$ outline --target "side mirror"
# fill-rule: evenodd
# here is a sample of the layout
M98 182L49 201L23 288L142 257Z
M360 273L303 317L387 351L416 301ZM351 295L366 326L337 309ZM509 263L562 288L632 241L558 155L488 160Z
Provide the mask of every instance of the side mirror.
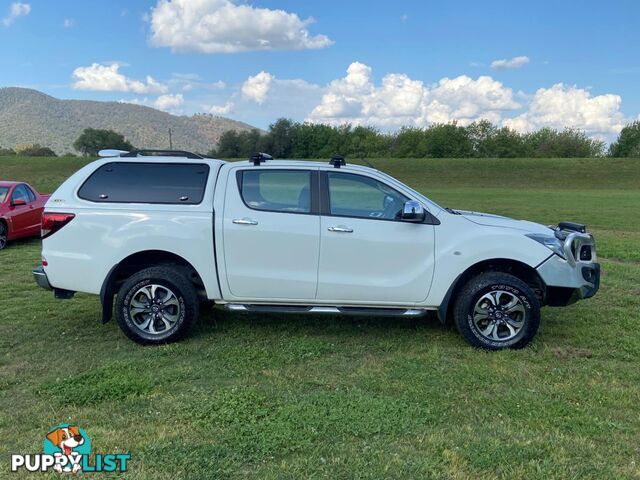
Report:
M417 201L413 200L409 200L404 204L402 212L401 217L403 221L412 222L418 223L424 221L425 217L425 211L423 206Z
M27 202L23 199L16 199L11 201L11 205L14 206L22 206L27 205Z

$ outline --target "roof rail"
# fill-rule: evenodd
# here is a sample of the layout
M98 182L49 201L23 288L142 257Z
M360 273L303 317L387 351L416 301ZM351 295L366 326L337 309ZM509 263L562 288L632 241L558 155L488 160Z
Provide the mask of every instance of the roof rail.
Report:
M128 158L132 157L147 156L156 156L179 157L183 157L191 159L202 159L205 157L191 152L178 150L162 150L144 149L142 150L135 150L121 154L118 156Z
M346 165L346 162L343 156L339 155L335 154L337 155L333 155L329 162L330 164L334 166L334 168L339 168Z
M258 152L253 154L252 154L249 160L249 161L253 162L254 166L259 166L259 165L267 160L271 160L274 158L270 155L266 153Z

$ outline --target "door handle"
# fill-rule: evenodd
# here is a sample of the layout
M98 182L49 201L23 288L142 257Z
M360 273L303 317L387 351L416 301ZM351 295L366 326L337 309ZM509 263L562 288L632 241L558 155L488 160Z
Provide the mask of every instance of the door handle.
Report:
M248 218L244 217L246 218L237 219L233 219L232 223L242 225L258 225L258 221Z
M328 228L328 231L332 232L345 233L352 233L353 231L354 230L345 226L333 226Z

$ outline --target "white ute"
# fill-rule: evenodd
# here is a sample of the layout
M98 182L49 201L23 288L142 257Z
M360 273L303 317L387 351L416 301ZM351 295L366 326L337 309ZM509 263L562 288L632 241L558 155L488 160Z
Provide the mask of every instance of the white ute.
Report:
M57 298L71 298L76 291L101 295L103 322L111 319L114 301L117 321L126 336L140 343L166 343L184 336L197 319L200 301L212 301L234 311L416 316L434 310L442 322L453 321L469 344L487 349L522 348L530 342L539 327L541 305L562 306L594 295L599 287L600 268L596 261L595 242L583 225L565 222L553 227L498 216L443 208L394 178L372 168L348 165L337 155L329 163L272 160L267 154L255 154L250 160L230 163L185 152L147 150L131 152L107 151L110 156L86 165L62 184L46 204L42 225L43 240L42 265L33 271L37 284L54 291Z

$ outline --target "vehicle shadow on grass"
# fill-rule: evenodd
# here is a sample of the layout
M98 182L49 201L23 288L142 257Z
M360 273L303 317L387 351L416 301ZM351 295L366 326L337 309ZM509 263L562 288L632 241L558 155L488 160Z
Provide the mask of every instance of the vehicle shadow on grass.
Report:
M264 330L273 333L292 333L312 335L331 333L339 334L344 333L350 334L377 335L393 332L410 331L421 331L444 332L451 329L448 325L443 325L438 319L435 312L429 312L424 315L414 317L372 316L348 315L277 313L239 313L226 311L218 307L202 309L198 324L193 335L202 336L215 335L221 331L226 332L238 329Z

